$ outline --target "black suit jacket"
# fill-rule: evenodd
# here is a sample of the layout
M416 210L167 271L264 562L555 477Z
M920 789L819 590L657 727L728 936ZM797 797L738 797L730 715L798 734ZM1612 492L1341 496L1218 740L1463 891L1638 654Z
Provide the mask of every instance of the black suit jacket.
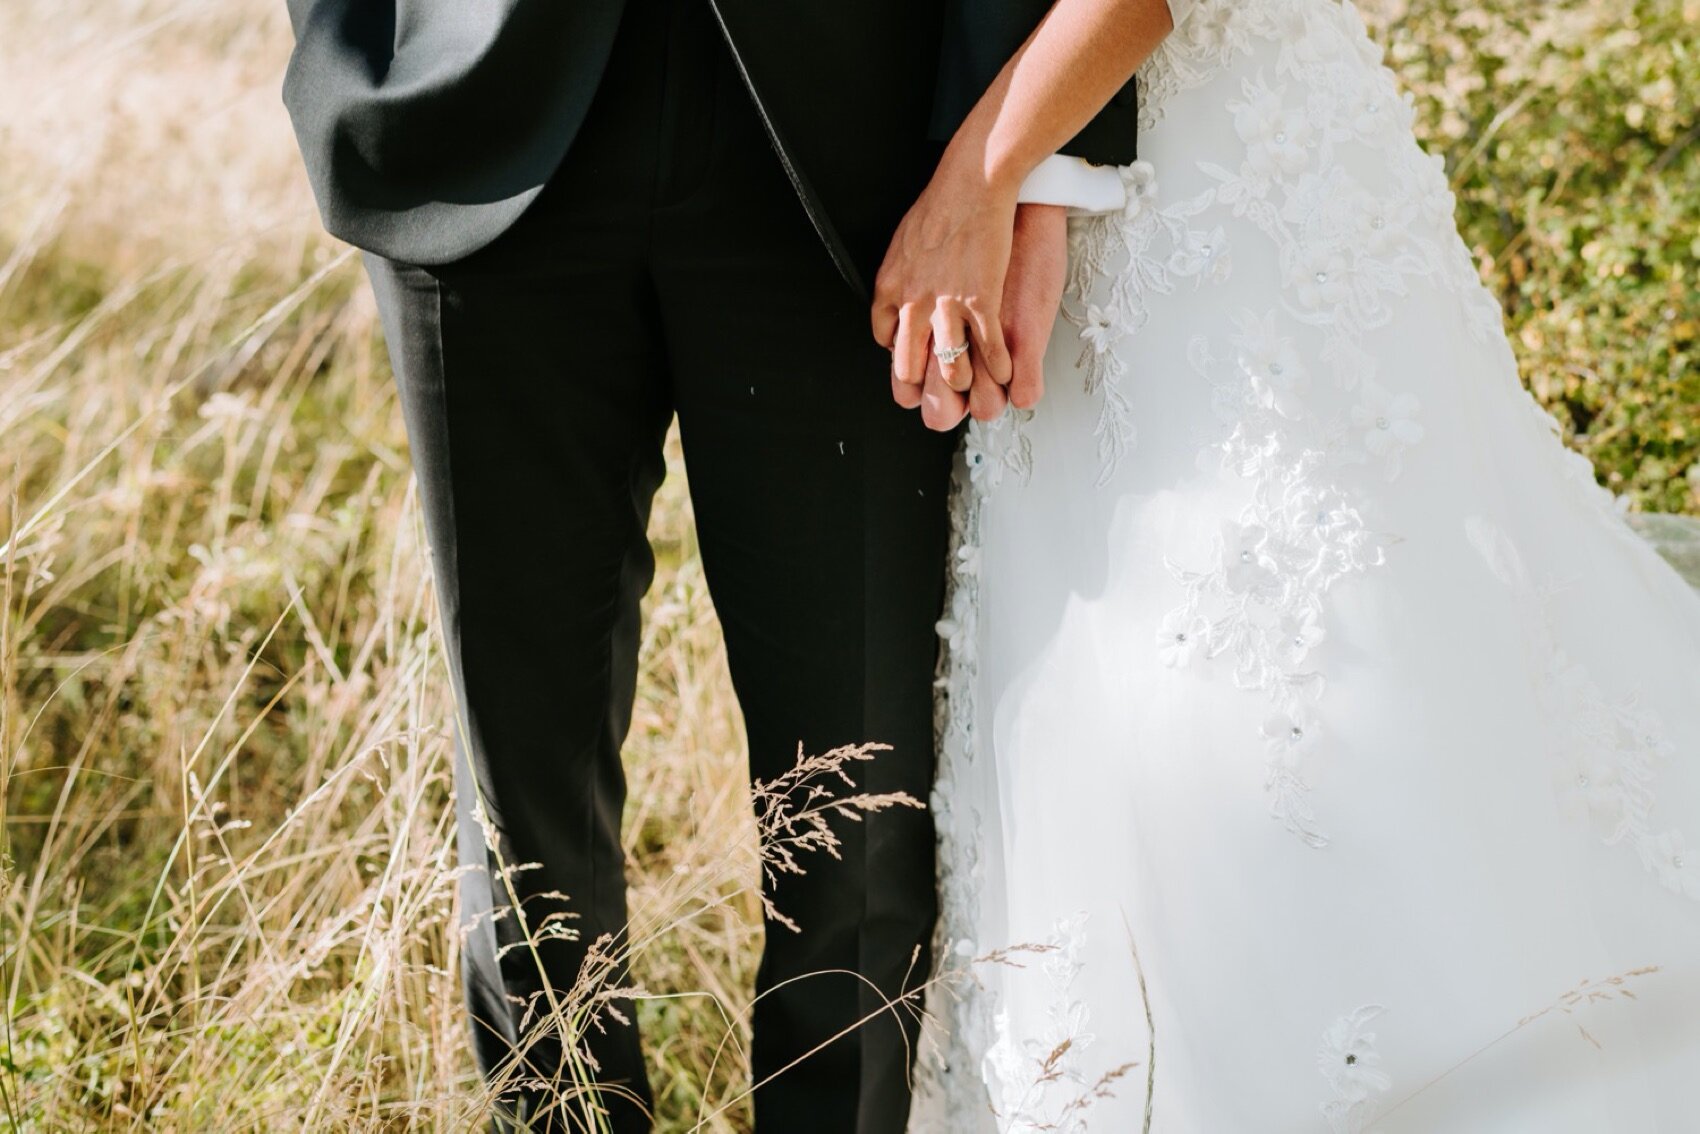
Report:
M532 201L569 149L599 82L622 12L623 0L287 0L296 40L282 91L327 230L353 244L410 264L441 264L474 252L504 231ZM842 275L864 294L898 220L924 186L950 133L1048 8L1051 0L703 0L712 6L791 181ZM1131 84L1063 151L1101 163L1126 163L1134 156L1135 114Z

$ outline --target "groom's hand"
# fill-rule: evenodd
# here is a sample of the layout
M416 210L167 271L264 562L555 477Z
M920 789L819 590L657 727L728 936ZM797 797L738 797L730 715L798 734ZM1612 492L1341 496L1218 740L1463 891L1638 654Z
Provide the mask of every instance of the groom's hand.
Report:
M893 392L900 404L920 407L927 426L942 430L955 427L969 407L969 392L976 386L988 387L973 397L978 412L994 402L1001 411L1004 387L1011 378L1011 362L1003 338L1000 306L1010 259L1015 208L1015 188L988 184L984 179L943 165L899 226L875 281L872 327L875 339L892 351ZM935 352L968 344L970 349L948 363L939 361Z
M1044 392L1044 358L1061 303L1067 274L1067 209L1061 205L1023 204L1017 209L1009 268L1002 300L1003 333L1012 357L1013 376L1008 388L1008 401L1020 409L1033 408Z

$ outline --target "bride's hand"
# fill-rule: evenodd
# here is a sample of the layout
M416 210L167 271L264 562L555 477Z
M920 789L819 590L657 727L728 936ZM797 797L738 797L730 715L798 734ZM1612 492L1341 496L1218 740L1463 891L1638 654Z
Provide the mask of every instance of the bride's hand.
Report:
M1044 391L1044 359L1065 286L1067 259L1067 210L1061 206L1026 204L1018 206L1013 226L1010 261L1001 298L1001 328L1011 356L1012 379L1006 389L978 372L966 397L945 385L937 358L928 358L920 388L893 379L893 395L898 404L907 408L921 407L928 426L939 429L953 428L967 413L982 421L994 420L1011 403L1023 409L1036 405Z
M1172 10L1164 0L1056 0L1032 35L1009 60L954 133L931 183L900 225L876 279L872 318L875 338L893 352L893 394L900 405L921 407L926 424L943 430L960 422L976 372L989 373L1000 388L1010 383L1011 362L999 325L1019 184L1036 165L1075 137L1126 83L1136 68L1173 28ZM970 363L965 355L940 369L943 397L924 386L929 339L950 349L971 342L976 356ZM1040 376L1035 368L1020 390L1023 401L1038 398ZM1036 368L1043 352L1029 351Z
M892 351L894 392L901 404L921 406L925 422L934 429L954 428L968 407L963 394L989 379L1000 388L1010 380L1010 360L1002 335L1000 304L1010 259L1015 213L1015 187L991 183L945 162L898 227L875 281L872 321L875 339ZM950 362L938 362L934 351L967 344L971 349ZM936 386L922 385L930 367L940 374ZM983 404L988 400L984 391L975 401Z

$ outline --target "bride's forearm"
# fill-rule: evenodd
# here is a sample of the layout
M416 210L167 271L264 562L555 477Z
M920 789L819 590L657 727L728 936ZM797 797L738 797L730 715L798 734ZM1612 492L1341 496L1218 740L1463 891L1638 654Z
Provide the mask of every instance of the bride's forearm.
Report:
M1027 294L1029 268L1011 266L1020 184L1035 166L1078 134L1173 28L1168 0L1057 0L1038 27L1004 67L955 133L933 178L896 229L874 283L870 316L874 339L892 352L893 394L900 405L921 406L926 424L935 429L953 429L971 406L964 394L992 382L1000 387L979 403L1001 409L1004 390L1019 369L1041 365L1045 335L1027 334L1012 347L1004 338L1002 304L1014 273L1017 295ZM1058 294L1042 289L1052 307L1037 324L1049 326ZM1036 393L1035 382L1017 384L1029 404ZM1036 259L1061 265L1047 254Z
M997 195L1013 195L1025 177L1041 161L1073 138L1107 103L1174 26L1166 0L1058 0L1035 31L1009 61L961 125L947 149L939 170L947 179L959 177L978 182Z

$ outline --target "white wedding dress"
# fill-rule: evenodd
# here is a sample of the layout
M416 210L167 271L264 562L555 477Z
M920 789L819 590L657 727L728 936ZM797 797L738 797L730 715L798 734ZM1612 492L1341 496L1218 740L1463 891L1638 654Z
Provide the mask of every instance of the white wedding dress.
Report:
M1314 1131L1672 1134L1700 1130L1700 598L1633 533L1519 383L1498 310L1456 232L1446 175L1413 141L1411 113L1354 10L1331 0L1196 0L1142 71L1142 162L1126 169L1127 209L1071 222L1071 279L1038 410L970 429L958 478L956 555L941 708L942 759L937 794L944 914L912 1130L1232 1134Z

